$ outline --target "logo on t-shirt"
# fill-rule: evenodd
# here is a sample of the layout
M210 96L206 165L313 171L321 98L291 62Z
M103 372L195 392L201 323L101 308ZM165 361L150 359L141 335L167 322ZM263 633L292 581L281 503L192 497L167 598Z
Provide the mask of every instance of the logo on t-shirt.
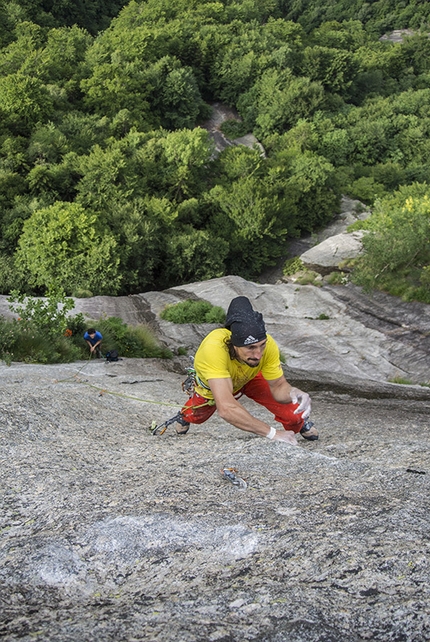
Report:
M258 339L257 339L251 335L250 335L244 340L243 344L246 345L252 344L258 342Z

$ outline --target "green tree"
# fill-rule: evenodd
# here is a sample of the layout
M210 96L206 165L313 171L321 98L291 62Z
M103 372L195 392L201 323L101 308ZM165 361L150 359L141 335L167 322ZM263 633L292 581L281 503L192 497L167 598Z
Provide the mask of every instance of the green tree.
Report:
M13 291L8 299L9 308L19 316L22 325L36 328L52 338L63 335L68 325L68 314L74 307L74 302L72 298L67 298L61 290L48 290L46 300L27 296L17 291Z
M95 34L99 31L107 28L112 18L116 16L122 7L126 4L125 0L94 0L90 3L83 0L63 0L57 3L50 0L19 0L19 3L12 0L4 3L9 7L9 20L13 22L12 16L19 20L28 20L44 27L60 27L64 25L71 27L75 25L82 27Z
M252 86L256 83L263 72L271 68L298 70L301 61L302 31L300 27L290 22L270 17L265 24L259 24L255 21L247 23L243 21L234 21L221 31L225 39L218 43L218 53L210 68L211 76L210 85L213 93L229 104L236 105L241 95L251 90Z
M321 83L312 81L305 77L295 78L289 70L280 71L272 69L265 72L255 84L252 90L241 96L238 102L238 108L244 119L255 132L257 136L265 137L276 132L281 133L290 127L296 124L299 119L312 117L315 111L323 106L324 100L324 91Z
M314 44L323 47L339 49L355 52L360 46L365 46L370 40L369 35L365 32L362 21L356 20L351 20L340 22L336 20L326 21L311 33L311 38Z
M109 217L109 226L118 243L117 251L121 259L121 273L123 277L123 293L140 292L153 288L162 289L171 285L166 277L166 266L170 260L167 249L170 236L176 234L173 225L176 218L176 212L172 203L168 199L147 196L113 204Z
M69 111L72 105L79 107L82 97L80 87L80 83L86 71L84 64L86 52L91 45L92 39L88 32L75 26L71 27L66 27L49 30L44 48L39 54L38 74L40 78L47 86L55 97L57 106L63 112Z
M13 39L13 22L11 18L7 9L7 4L6 0L2 0L0 3L0 48L6 47Z
M28 157L31 162L42 162L57 163L68 150L68 145L66 136L51 122L44 125L40 125L34 129L29 141L28 152Z
M0 77L0 114L3 121L2 125L15 134L20 134L27 135L36 124L37 122L47 120L53 113L53 102L52 98L43 84L37 79L19 73L15 73L4 77Z
M150 87L146 86L145 69L140 61L127 63L116 62L100 63L94 67L91 76L82 80L80 86L84 96L84 103L86 107L100 115L106 115L113 118L120 110L128 110L134 125L143 131L159 125L159 121L151 115L148 95Z
M207 197L211 207L211 220L210 227L215 235L215 230L222 231L222 235L229 244L229 249L226 264L229 273L239 274L245 277L254 277L260 273L263 268L273 263L282 251L281 247L286 238L287 230L285 223L285 218L282 214L282 204L276 191L257 177L251 175L234 181L229 187L217 186L210 191Z
M414 184L414 185L401 187L397 192L377 202L374 211L364 226L368 231L363 240L365 253L358 263L354 271L354 281L368 289L382 289L401 296L408 300L415 299L430 303L430 285L428 277L430 264L430 205L429 186L425 184Z
M354 57L353 53L343 50L321 46L305 47L303 54L304 59L303 62L302 73L312 81L319 81L328 92L337 92L343 95L348 93L348 90L358 69L358 65Z
M45 35L44 30L37 25L30 22L20 22L16 27L13 41L7 47L0 51L0 75L5 76L11 74L19 73L35 77L39 77L39 71L42 60L41 54L45 41Z
M200 115L208 115L208 111L201 97L197 82L190 67L182 67L178 61L166 57L155 63L148 73L148 80L153 88L148 99L152 109L159 116L161 125L170 130L194 127Z
M167 240L164 275L167 283L171 285L176 285L189 282L201 281L225 275L225 262L228 252L229 246L227 241L205 230L196 230L189 226L185 226L181 231L173 232Z
M100 225L95 214L86 211L78 204L58 202L51 206L37 210L25 221L16 254L16 264L19 270L27 272L33 284L46 290L54 288L62 289L68 294L72 294L76 288L85 288L101 294L115 295L120 287L119 260L117 253L117 244L113 235Z

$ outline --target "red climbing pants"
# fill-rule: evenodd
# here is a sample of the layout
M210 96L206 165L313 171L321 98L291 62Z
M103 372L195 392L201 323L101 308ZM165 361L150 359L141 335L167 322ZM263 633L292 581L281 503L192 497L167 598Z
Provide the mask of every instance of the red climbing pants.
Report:
M291 403L285 404L277 402L272 395L269 385L260 372L255 378L250 381L239 391L235 394L235 398L239 398L243 395L247 396L266 408L273 413L275 420L282 424L285 430L291 430L298 433L302 427L304 422L303 418L299 415L294 414L294 411L299 405ZM181 413L184 419L189 423L200 424L209 419L216 410L216 406L212 401L205 398L194 392L182 409Z

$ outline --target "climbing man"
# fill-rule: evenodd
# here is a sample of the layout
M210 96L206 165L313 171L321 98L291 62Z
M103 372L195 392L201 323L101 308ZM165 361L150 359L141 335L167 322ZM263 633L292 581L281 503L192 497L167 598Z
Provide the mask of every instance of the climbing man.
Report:
M96 358L101 358L101 344L103 337L100 332L93 328L89 328L83 336L84 339L88 345L90 350L90 357L94 354L96 355Z
M308 394L290 385L283 374L278 346L273 338L266 332L262 314L254 310L248 298L240 295L232 300L227 311L225 327L214 330L207 335L200 345L194 358L195 386L188 400L178 415L178 434L185 434L189 429L191 423L198 424L203 423L217 410L220 417L239 429L274 440L297 445L296 434L300 433L306 440L318 440L318 432L309 420L311 402ZM284 426L279 430L252 416L237 400L244 395L252 399L273 413L275 420Z

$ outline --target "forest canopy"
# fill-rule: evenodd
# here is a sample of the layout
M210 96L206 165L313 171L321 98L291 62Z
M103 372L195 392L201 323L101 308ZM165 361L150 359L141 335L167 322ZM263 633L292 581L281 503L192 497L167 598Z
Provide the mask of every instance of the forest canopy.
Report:
M17 289L28 294L43 294L56 287L71 295L86 288L94 294L129 294L230 274L254 278L283 255L286 239L320 229L338 210L342 193L372 205L377 200L378 221L384 221L383 209L392 206L409 187L414 190L413 213L421 221L429 216L426 198L430 176L430 12L429 3L380 0L374 3L337 1L332 2L269 0L172 0L71 2L1 0L0 15L0 293ZM254 134L265 149L231 145L218 155L209 133L203 126L215 101L236 110L242 131ZM424 252L409 251L417 286L408 295L430 301L426 243ZM391 29L410 29L400 43L380 38ZM370 263L362 271L363 284L369 284ZM385 239L381 226L375 225L379 238ZM420 235L429 227L417 225Z

